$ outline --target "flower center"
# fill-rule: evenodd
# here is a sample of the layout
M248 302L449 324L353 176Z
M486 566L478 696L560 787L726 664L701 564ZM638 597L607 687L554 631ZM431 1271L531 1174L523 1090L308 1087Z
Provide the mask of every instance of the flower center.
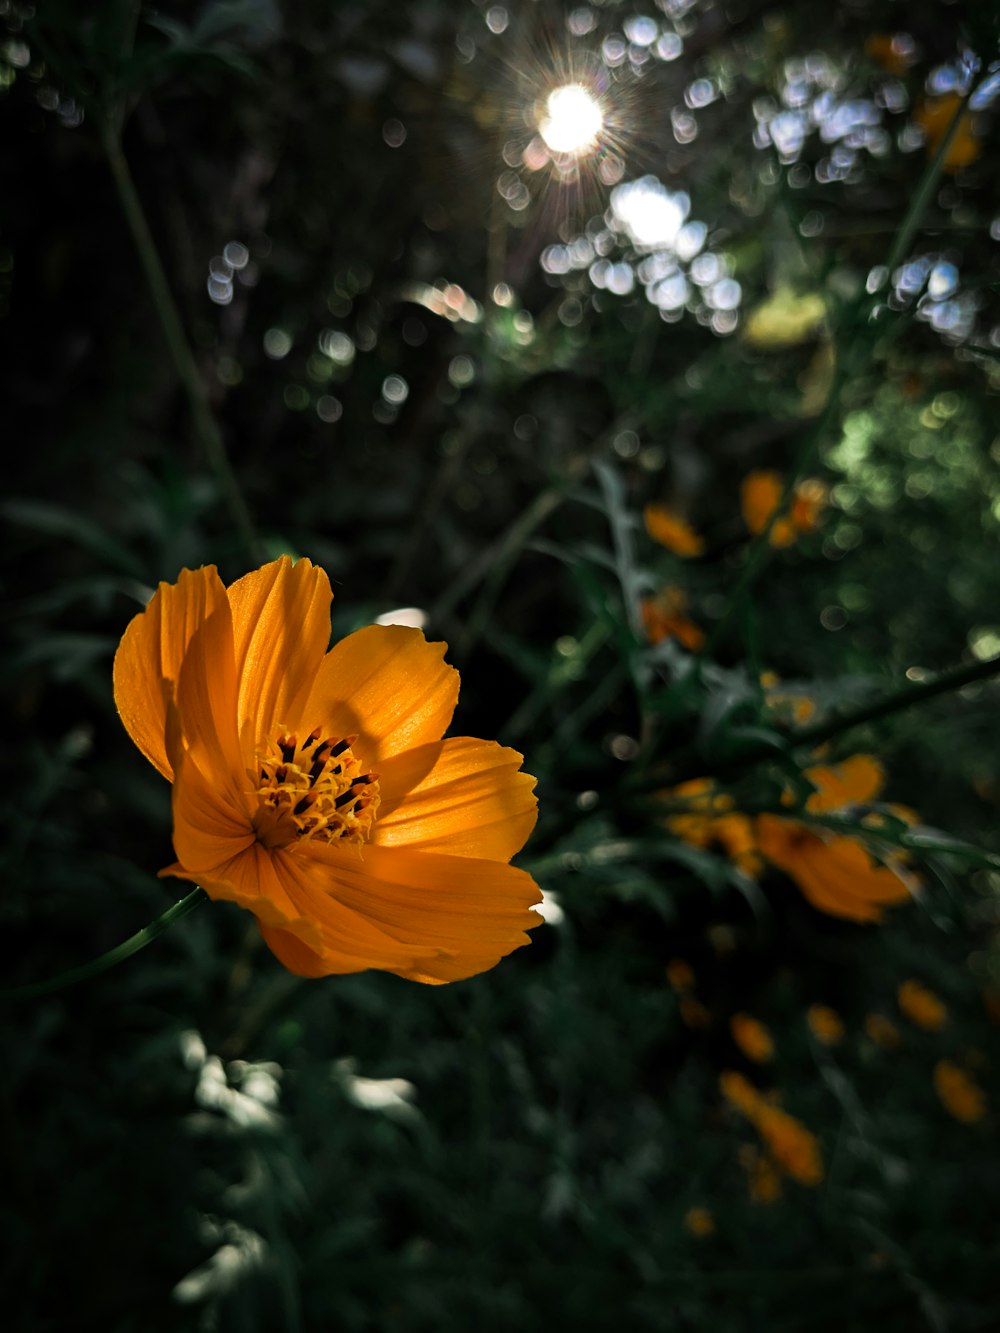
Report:
M294 733L280 732L265 748L259 758L258 808L253 823L258 841L270 850L310 839L326 842L341 840L361 845L369 836L380 798L378 777L364 770L351 748L358 737L320 739L323 733L317 728L300 743Z

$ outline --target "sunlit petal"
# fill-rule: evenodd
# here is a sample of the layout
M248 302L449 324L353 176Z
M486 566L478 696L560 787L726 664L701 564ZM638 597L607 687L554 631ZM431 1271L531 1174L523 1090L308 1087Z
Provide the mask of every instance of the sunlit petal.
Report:
M238 738L236 676L234 667L232 623L228 602L211 612L190 639L179 672L174 692L177 714L177 725L183 748L192 761L204 772L212 774L217 788L225 790L230 800L237 803L245 784ZM177 774L176 746L171 739L172 727L168 725L168 757Z
M526 872L498 862L391 847L365 846L360 858L336 846L317 846L315 854L329 870L332 893L338 901L427 959L423 964L388 969L417 980L450 981L472 976L495 965L498 960L529 941L525 932L539 925L542 919L530 908L542 898L536 884Z
M265 927L285 930L292 933L309 947L322 948L323 938L319 926L308 912L303 910L301 894L289 892L279 859L254 842L234 855L210 867L196 868L181 861L160 871L161 876L173 876L197 883L214 900L231 902L255 914L262 931Z
M255 745L278 725L295 725L329 642L331 590L326 573L304 558L294 565L287 555L241 578L227 589L232 611L239 714L246 762L251 763Z
M296 916L285 925L269 920L256 908L265 941L289 970L308 976L352 973L374 968L407 974L415 968L433 966L441 948L435 941L401 939L367 911L364 901L346 903L341 892L342 879L331 863L339 858L279 853L270 857L269 873L285 897L280 902L291 904ZM363 862L355 848L339 856L365 882Z
M332 735L358 735L356 752L377 769L382 760L411 747L439 740L450 722L458 698L459 676L443 659L446 645L427 642L420 631L400 626L372 626L355 632L335 645L324 658L301 716L310 725L322 726Z
M373 835L375 843L506 862L523 846L536 822L535 779L520 770L522 755L495 743L467 738L455 738L439 743L417 747L380 763L382 803Z
M213 565L194 570L182 570L176 584L161 583L144 611L135 617L127 627L115 656L113 676L115 702L125 727L139 749L169 781L173 775L165 744L166 706L163 683L176 681L190 640L212 611L226 605L226 591Z

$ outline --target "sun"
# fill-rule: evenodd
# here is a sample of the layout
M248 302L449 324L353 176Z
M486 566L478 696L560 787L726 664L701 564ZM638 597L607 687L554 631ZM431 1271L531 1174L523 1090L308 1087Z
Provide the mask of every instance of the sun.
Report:
M556 88L549 94L545 104L545 111L539 123L539 132L546 145L552 152L581 156L594 149L604 124L604 117L599 103L581 83L569 83Z

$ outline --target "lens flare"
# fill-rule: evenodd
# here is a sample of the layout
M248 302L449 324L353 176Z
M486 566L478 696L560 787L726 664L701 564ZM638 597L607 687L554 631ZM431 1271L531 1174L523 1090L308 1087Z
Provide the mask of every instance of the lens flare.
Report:
M544 115L539 123L539 133L551 152L570 154L580 156L592 150L603 127L603 113L596 99L580 83L570 83L554 89L547 98Z

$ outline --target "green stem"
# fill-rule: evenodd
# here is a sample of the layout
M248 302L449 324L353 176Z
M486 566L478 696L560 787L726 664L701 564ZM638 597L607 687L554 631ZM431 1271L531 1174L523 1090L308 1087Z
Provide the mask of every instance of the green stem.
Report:
M16 987L0 989L0 1000L28 999L49 994L99 975L144 948L202 902L208 900L204 891L197 887L152 922L121 944L83 965L67 971L47 980Z
M786 742L790 749L812 749L858 726L881 719L942 694L952 692L972 683L1000 675L1000 656L985 662L977 662L945 671L933 680L904 687L882 699L832 717L825 721L787 735ZM671 784L689 777L711 776L724 780L762 760L775 758L775 745L762 743L748 747L737 756L714 764L704 759L696 747L690 747L673 756ZM653 781L639 783L640 790L660 790L665 782L661 777Z
M797 732L791 738L794 745L815 747L856 726L875 721L939 695L960 689L965 686L1000 674L1000 656L984 662L975 662L943 672L933 680L904 687L884 699L858 708Z
M969 92L960 100L947 129L933 157L929 163L908 208L885 263L891 279L891 274L908 252L944 167L945 161L967 111L967 107L972 91L971 86Z
M215 474L234 522L252 559L262 558L252 519L228 458L222 437L211 410L203 382L186 336L181 318L172 294L124 154L116 128L117 117L105 115L101 123L101 139L123 213L135 244L146 281L173 362L190 407L196 434L202 445L209 466Z

